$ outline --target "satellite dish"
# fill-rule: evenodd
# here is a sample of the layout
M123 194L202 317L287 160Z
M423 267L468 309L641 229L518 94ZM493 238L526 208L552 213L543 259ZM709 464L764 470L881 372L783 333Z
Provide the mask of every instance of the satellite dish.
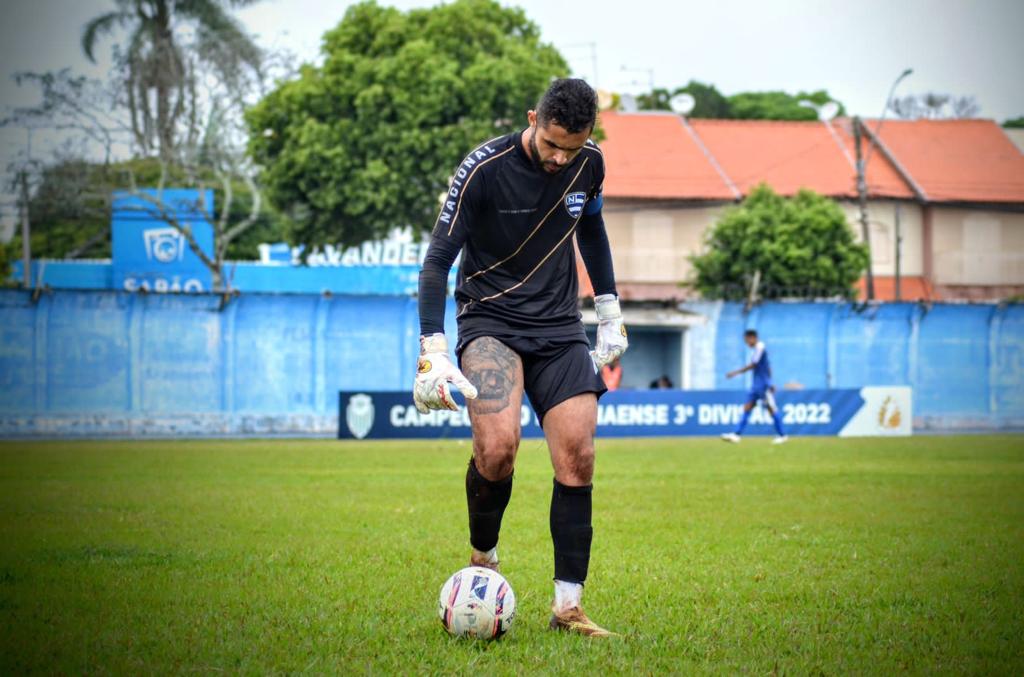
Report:
M692 111L695 106L696 100L690 93L681 93L672 97L669 102L670 108L676 113L682 116L686 116Z
M597 89L598 109L602 111L610 110L614 104L614 95L609 91L602 89Z
M833 101L828 101L817 109L818 119L825 122L832 120L839 112L839 105Z
M628 113L633 113L638 111L638 105L634 96L629 94L622 94L620 98L620 111Z

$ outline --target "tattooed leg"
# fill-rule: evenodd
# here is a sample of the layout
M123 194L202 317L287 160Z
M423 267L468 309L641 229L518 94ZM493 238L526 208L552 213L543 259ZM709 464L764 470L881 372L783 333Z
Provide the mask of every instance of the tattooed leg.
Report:
M484 336L471 342L462 353L461 370L478 390L478 398L467 401L473 432L473 455L466 476L466 490L470 537L473 550L470 560L472 564L497 569L498 565L497 546L502 517L511 495L513 478L512 473L520 436L520 411L523 392L523 372L521 360L517 354L496 339Z
M483 477L492 481L499 481L511 475L520 438L520 415L523 392L523 374L522 361L516 353L496 339L489 337L474 339L463 351L461 361L462 371L478 390L478 398L467 401L473 432L473 445L476 468Z

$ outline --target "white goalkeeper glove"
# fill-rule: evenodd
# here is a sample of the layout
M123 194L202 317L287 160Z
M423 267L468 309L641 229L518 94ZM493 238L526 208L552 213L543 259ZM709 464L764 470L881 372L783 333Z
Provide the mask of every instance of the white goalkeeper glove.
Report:
M599 369L620 357L628 347L627 331L624 325L618 298L612 294L605 294L595 297L595 308L598 320L596 347L591 353L595 366Z
M446 337L439 332L428 336L421 336L420 341L421 348L413 392L415 406L422 413L427 414L429 410L446 408L457 412L459 408L452 397L448 383L454 384L467 399L476 399L478 391L452 362L449 356Z

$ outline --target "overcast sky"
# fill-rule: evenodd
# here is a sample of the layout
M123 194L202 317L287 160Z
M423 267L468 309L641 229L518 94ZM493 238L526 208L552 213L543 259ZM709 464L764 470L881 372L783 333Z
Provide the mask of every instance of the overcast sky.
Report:
M568 3L554 0L524 0L502 3L520 5L540 27L544 39L556 45L568 59L575 73L615 92L644 92L651 75L656 86L673 87L693 79L715 84L723 92L778 89L791 91L825 88L853 113L876 117L882 110L890 85L903 69L911 66L915 73L901 84L898 95L932 90L976 97L983 116L1001 120L1024 115L1024 0L704 0L697 2L595 0ZM114 7L113 0L4 0L0 25L0 107L31 103L36 93L15 87L10 76L24 70L42 71L67 67L95 76L101 76L110 58L93 67L82 55L79 44L82 26L88 19ZM238 13L244 24L263 44L285 47L307 61L318 60L321 34L340 20L349 2L305 0L266 0ZM24 151L25 133L0 130L0 163L6 167L13 153ZM434 5L432 1L386 0L380 3L406 8ZM109 54L109 40L99 52Z

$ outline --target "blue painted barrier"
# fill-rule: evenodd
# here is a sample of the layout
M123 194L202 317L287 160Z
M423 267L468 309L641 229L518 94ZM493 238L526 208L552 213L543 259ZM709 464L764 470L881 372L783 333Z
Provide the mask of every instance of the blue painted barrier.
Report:
M418 329L416 299L405 296L303 295L242 294L220 309L220 297L202 294L145 294L64 290L41 294L35 303L28 291L0 290L0 435L134 434L337 434L338 391L408 390L415 370ZM743 327L755 326L768 344L778 387L791 383L816 390L906 385L913 389L915 429L1003 429L1024 427L1024 306L888 304L860 311L846 304L769 303L746 314L735 304L704 303L687 306L708 318L706 325L688 330L690 384L703 390L744 390L743 379L726 380L723 373L744 363ZM447 332L455 336L454 313L449 301Z

